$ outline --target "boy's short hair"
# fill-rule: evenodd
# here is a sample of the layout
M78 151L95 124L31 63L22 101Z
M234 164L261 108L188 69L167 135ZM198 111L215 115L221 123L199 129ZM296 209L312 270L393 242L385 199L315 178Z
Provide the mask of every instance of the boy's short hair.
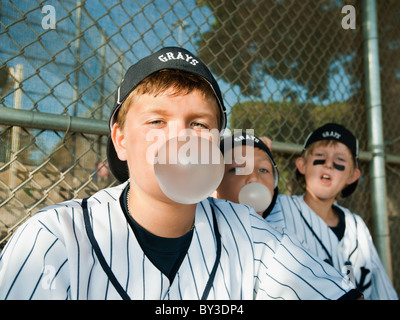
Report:
M124 127L126 116L130 106L134 103L136 97L146 94L150 94L156 97L168 90L172 89L171 95L174 96L190 94L192 91L197 90L202 94L205 99L208 98L214 99L217 109L217 118L219 126L222 124L220 119L222 115L213 91L211 87L205 79L197 75L185 71L177 70L164 69L152 74L140 82L140 84L131 92L123 103L114 117L116 117L115 121L121 129ZM217 128L220 130L223 128Z
M353 169L359 167L358 160L358 155L359 151L358 146L358 141L356 137L347 129L343 126L339 124L333 123L327 123L309 134L304 145L302 150L301 157L305 158L316 145L316 141L321 145L328 145L338 143L343 143L349 150L352 155L353 163ZM356 181L344 188L341 192L341 197L347 197L352 194L355 190L359 181L357 179ZM297 180L302 187L305 188L305 179L303 174L301 174L296 168L296 176Z
M160 70L178 70L201 77L209 86L210 89L216 99L219 110L220 130L225 129L227 120L226 115L226 111L218 84L210 71L204 63L187 50L179 47L166 47L140 60L129 68L116 92L114 106L110 116L109 123L110 130L117 120L119 111L124 103L128 98L133 90L138 87L140 83ZM124 182L129 179L129 173L126 161L121 161L118 157L113 143L110 136L107 143L107 156L110 170L113 174L120 182Z

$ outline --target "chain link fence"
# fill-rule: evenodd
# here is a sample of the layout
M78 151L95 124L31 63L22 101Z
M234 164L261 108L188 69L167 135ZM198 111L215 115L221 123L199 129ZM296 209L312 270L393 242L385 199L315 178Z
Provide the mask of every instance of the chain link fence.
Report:
M326 0L322 1L182 0L91 1L77 0L52 1L4 0L0 2L0 221L0 243L2 247L16 228L31 215L43 207L69 199L85 197L102 188L117 184L109 172L105 154L108 131L108 120L116 88L128 67L139 59L164 46L183 46L196 54L211 67L222 89L229 113L229 128L252 128L258 136L266 135L273 140L273 150L281 173L280 190L285 193L302 193L294 177L294 163L302 144L310 131L328 121L336 121L350 128L360 140L362 178L355 193L340 203L362 216L373 234L369 172L368 139L365 101L361 1ZM394 285L400 293L400 216L400 200L396 192L400 187L400 146L398 106L400 91L400 2L395 0L377 1L379 32L382 98L387 178L387 196ZM346 4L355 9L354 26L342 22L346 15L341 10Z

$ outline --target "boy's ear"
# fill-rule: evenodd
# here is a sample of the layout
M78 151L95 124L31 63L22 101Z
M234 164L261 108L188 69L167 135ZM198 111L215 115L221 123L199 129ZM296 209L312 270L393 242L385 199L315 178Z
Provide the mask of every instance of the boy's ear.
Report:
M112 128L111 131L111 136L114 146L114 147L119 159L122 161L126 161L127 160L126 153L126 145L125 138L123 132L119 127L117 123L115 123Z
M304 175L305 173L305 159L303 157L299 157L297 158L295 163L297 168L300 173Z
M356 167L353 171L353 174L349 176L348 181L347 179L347 184L349 185L353 183L359 179L361 175L361 171L357 168Z

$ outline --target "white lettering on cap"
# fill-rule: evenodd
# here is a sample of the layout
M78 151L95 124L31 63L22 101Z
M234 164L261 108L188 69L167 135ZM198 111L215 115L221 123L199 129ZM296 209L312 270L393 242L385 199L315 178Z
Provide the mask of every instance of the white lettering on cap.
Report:
M182 60L187 62L194 66L198 64L199 62L198 60L187 54L184 55L180 52L178 52L175 56L173 52L167 52L164 56L164 54L159 56L158 59L162 62L167 62L171 60Z
M259 139L254 136L253 136L246 134L246 136L241 135L234 138L235 143L236 142L239 142L246 139L247 140L252 140L256 142L257 144L259 141Z
M326 131L322 133L322 137L327 138L327 137L331 137L335 139L340 139L341 136L342 135L335 131Z

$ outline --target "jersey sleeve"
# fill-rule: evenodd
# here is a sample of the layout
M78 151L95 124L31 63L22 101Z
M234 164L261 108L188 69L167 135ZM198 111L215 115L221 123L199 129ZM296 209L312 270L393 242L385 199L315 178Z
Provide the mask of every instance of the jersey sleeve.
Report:
M383 265L375 247L373 243L371 235L368 228L364 222L361 217L357 216L360 236L363 237L363 241L359 241L360 246L367 246L369 247L363 250L368 250L369 257L371 261L372 268L371 283L371 287L368 291L371 293L370 296L366 296L366 299L377 300L398 300L397 294Z
M255 281L255 299L307 300L334 300L342 298L347 298L356 299L362 296L361 292L356 291L349 278L345 277L329 265L311 254L301 247L295 236L285 233L280 235L272 230L265 229L264 241L256 242L257 251L261 250L263 252L257 262ZM256 232L260 233L260 229ZM269 238L273 240L266 240Z
M20 300L37 299L69 299L68 272L68 260L66 256L64 245L60 239L38 218L33 217L20 227L15 232L3 250L0 259L0 299L16 299Z

